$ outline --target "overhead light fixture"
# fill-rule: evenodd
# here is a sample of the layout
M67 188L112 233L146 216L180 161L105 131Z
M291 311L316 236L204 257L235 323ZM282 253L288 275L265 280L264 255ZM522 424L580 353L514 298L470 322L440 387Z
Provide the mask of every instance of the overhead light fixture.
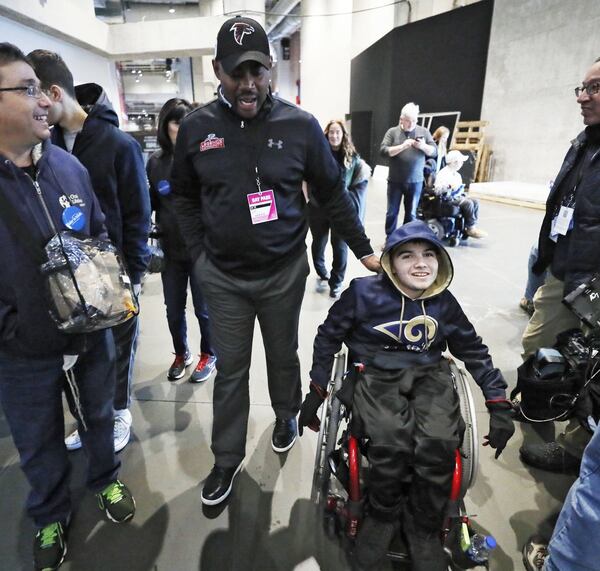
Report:
M137 83L141 82L140 81L139 77L135 79L135 82Z
M131 74L135 74L136 72L135 68L134 70L133 68L131 71Z
M176 10L171 4L171 6L168 11L171 15L172 14L176 12Z

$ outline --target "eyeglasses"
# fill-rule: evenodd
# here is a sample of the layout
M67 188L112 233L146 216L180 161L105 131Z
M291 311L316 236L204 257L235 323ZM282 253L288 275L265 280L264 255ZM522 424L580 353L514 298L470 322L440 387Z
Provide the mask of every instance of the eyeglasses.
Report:
M577 87L573 90L577 98L585 91L589 96L597 95L600 91L600 82L596 82L586 85L582 85L581 87Z
M40 86L32 84L27 86L12 87L6 88L0 88L0 92L9 91L24 91L28 97L37 98L35 99L40 99L44 93Z

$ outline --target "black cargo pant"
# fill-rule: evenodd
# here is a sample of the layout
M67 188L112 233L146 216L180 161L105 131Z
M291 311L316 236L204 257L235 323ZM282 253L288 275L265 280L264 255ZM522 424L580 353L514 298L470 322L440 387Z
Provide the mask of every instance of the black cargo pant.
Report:
M394 371L386 371L367 367L357 380L353 404L353 408L358 430L369 437L368 457L370 464L368 487L372 515L381 519L393 520L398 518L405 502L408 516L420 528L431 532L440 530L449 497L455 460L455 451L459 445L464 424L460 414L459 399L454 387L447 360L437 364L415 367ZM407 495L405 489L407 476L413 473Z

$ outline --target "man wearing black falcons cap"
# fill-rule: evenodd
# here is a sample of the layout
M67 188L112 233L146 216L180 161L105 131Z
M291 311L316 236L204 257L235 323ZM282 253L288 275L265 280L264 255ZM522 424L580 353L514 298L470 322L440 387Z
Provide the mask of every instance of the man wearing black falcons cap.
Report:
M315 117L270 93L271 61L267 36L261 25L252 19L239 17L226 21L219 31L213 68L220 83L216 100L190 113L181 124L175 149L172 186L181 229L195 264L195 270L205 295L214 329L214 342L219 364L214 389L212 442L215 464L203 487L202 502L209 505L221 503L229 494L244 457L249 407L249 372L255 319L259 320L266 356L269 393L276 417L271 446L280 454L292 448L297 436L296 416L301 402L300 368L297 354L299 314L309 269L306 253L307 218L302 183L305 179L315 190L316 199L327 211L335 228L368 270L377 271L380 267L344 187L342 174Z

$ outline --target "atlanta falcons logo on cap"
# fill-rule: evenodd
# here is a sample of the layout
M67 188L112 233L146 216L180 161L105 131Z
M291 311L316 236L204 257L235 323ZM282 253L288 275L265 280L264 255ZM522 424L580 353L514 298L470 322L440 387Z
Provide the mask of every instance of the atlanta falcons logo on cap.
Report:
M237 44L241 46L243 41L244 36L252 34L256 30L250 24L243 22L235 22L230 29L234 34L234 39Z

